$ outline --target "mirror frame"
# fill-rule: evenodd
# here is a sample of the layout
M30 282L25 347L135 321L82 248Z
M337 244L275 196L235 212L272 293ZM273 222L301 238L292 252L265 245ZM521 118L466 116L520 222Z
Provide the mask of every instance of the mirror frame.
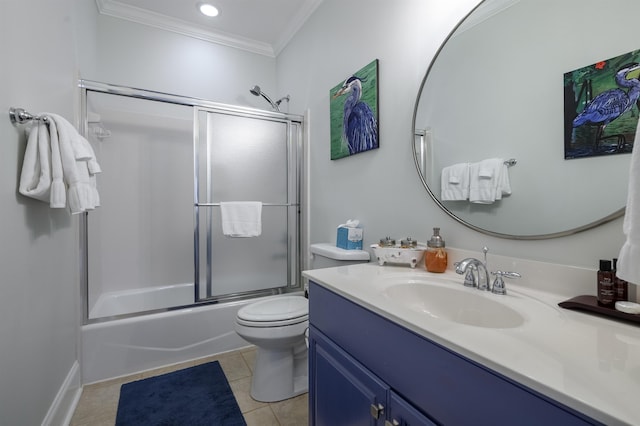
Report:
M484 234L505 239L522 240L537 240L557 238L572 235L587 230L591 229L624 216L626 206L600 219L581 226L562 231L544 234L520 235L495 232L472 224L451 212L433 192L426 181L424 174L421 172L420 161L416 148L415 138L416 132L416 123L419 103L422 96L425 85L434 64L447 43L462 24L483 4L489 0L482 0L454 26L437 50L427 69L426 73L420 85L416 98L412 122L412 133L411 143L415 168L422 184L434 202L448 215L457 222L469 228Z

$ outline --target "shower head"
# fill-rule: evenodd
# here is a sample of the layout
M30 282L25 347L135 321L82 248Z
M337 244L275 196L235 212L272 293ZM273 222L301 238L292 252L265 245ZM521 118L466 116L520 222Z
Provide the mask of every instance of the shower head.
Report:
M254 86L254 87L250 89L250 93L251 93L256 96L260 96L262 92L261 93L261 88L257 85Z
M272 101L270 97L265 94L258 85L255 85L250 89L250 93L256 96L261 96L266 100L267 100L274 110L280 112L279 106L283 100L286 100L288 103L290 99L289 95L286 96L282 98L275 102Z

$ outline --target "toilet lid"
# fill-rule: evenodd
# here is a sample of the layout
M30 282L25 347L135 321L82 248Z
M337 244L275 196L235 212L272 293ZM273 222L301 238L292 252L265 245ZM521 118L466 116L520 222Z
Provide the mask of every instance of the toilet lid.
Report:
M255 322L274 322L294 319L298 319L302 317L308 316L308 300L302 296L278 296L267 299L250 304L240 309L237 315L238 319Z

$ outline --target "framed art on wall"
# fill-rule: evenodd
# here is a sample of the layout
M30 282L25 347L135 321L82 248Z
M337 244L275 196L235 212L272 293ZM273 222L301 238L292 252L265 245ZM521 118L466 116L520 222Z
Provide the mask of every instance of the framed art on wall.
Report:
M376 59L358 71L346 78L344 82L337 85L330 91L330 125L331 147L331 159L334 160L370 150L379 147L378 106L378 60Z
M640 97L640 49L616 57L605 60L565 73L564 78L564 95L565 159L582 158L631 152L638 122L639 109L637 104Z

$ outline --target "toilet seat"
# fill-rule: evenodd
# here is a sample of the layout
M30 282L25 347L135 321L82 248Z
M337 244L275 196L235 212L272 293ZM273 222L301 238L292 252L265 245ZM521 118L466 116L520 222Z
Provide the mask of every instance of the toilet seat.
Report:
M308 322L308 315L305 316L287 320L277 321L251 321L243 320L239 318L236 319L237 324L247 327L260 328L272 328L279 327L290 326L306 322Z
M275 296L277 297L267 299L245 306L238 311L237 318L238 324L253 327L277 327L297 324L308 320L308 300L301 296Z

